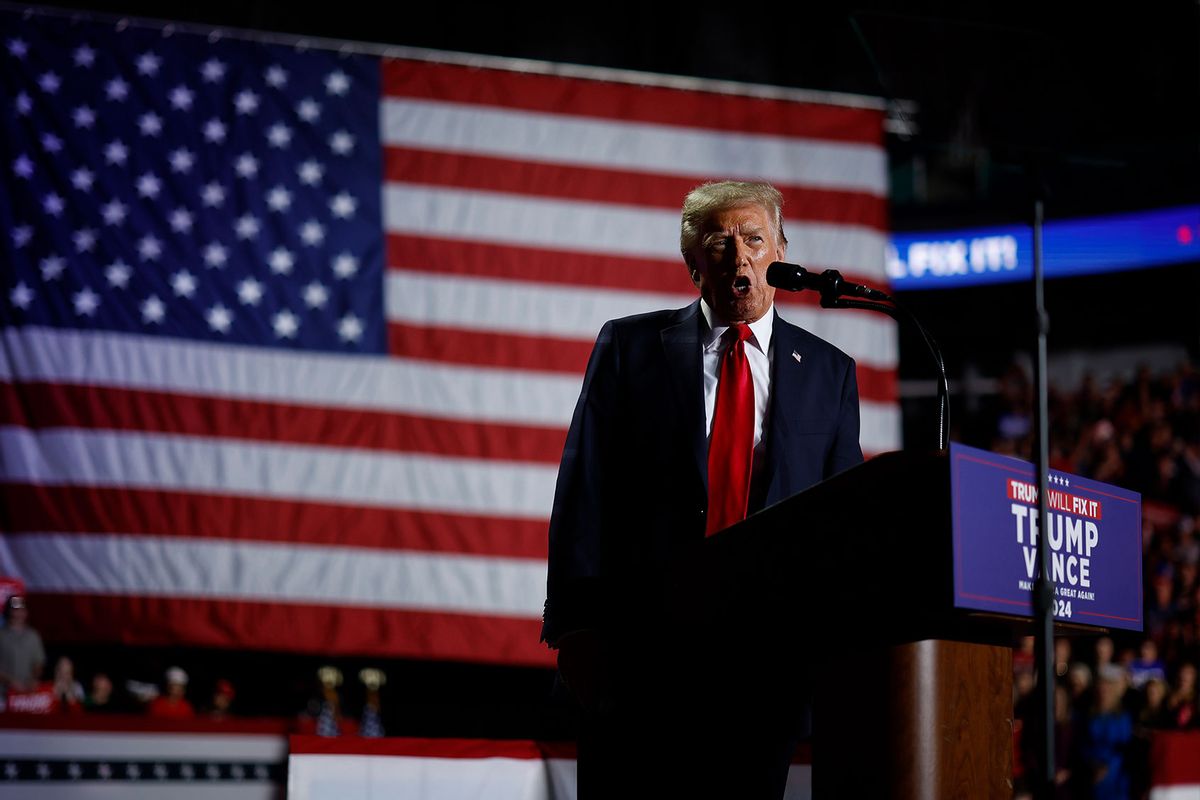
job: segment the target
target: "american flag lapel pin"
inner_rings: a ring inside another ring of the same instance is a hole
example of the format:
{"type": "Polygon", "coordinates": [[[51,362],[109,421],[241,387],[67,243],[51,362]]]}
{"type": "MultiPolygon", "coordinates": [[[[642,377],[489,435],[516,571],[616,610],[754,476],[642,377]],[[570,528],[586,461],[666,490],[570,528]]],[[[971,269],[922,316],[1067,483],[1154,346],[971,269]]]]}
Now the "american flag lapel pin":
{"type": "Polygon", "coordinates": [[[802,361],[802,357],[797,351],[793,350],[792,356],[798,364],[802,361]]]}

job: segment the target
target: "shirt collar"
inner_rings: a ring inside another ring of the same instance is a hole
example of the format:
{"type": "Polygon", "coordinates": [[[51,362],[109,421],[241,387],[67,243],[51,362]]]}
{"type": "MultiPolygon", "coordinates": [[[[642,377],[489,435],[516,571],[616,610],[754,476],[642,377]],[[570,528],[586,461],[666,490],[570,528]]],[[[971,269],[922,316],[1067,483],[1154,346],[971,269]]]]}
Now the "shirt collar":
{"type": "MultiPolygon", "coordinates": [[[[749,324],[752,335],[748,341],[758,347],[763,354],[768,354],[773,328],[774,308],[773,303],[765,314],[758,320],[749,324]]],[[[708,328],[708,332],[704,340],[704,350],[706,351],[719,346],[722,338],[730,326],[717,318],[705,300],[700,298],[700,308],[708,328]]]]}

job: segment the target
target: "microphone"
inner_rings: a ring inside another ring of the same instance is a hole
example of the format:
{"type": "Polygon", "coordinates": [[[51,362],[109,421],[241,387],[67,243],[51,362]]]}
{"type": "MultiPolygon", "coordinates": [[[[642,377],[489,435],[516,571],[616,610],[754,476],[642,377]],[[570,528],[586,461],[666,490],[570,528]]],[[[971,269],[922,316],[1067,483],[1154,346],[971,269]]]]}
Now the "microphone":
{"type": "Polygon", "coordinates": [[[768,266],[766,277],[768,285],[789,291],[800,291],[807,289],[832,297],[849,296],[879,301],[891,301],[890,296],[883,292],[865,285],[845,281],[837,270],[826,270],[819,273],[807,270],[801,266],[782,262],[774,262],[768,266]]]}

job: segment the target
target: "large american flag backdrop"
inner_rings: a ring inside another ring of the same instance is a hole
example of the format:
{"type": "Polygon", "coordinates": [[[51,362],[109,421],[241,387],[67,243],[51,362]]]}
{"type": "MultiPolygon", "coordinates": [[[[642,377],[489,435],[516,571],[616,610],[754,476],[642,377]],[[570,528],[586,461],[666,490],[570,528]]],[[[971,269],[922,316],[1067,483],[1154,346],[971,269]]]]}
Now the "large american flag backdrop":
{"type": "MultiPolygon", "coordinates": [[[[689,303],[695,296],[678,253],[678,207],[689,188],[713,177],[768,178],[784,192],[792,259],[878,285],[884,282],[886,167],[879,106],[753,95],[647,77],[642,84],[537,65],[471,65],[128,25],[3,14],[3,159],[0,390],[0,573],[26,581],[37,625],[50,640],[174,644],[537,664],[550,662],[537,636],[545,588],[546,528],[562,444],[594,336],[607,318],[689,303]]],[[[891,321],[861,312],[825,312],[801,295],[779,303],[784,316],[833,342],[858,359],[864,448],[869,454],[897,447],[896,332],[891,321]]]]}

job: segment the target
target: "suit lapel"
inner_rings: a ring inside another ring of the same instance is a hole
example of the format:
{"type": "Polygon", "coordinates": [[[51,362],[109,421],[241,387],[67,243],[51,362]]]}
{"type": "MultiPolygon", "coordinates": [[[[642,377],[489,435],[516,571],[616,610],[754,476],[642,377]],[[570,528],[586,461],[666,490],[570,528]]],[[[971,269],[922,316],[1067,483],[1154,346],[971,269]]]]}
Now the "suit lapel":
{"type": "Polygon", "coordinates": [[[701,344],[701,318],[698,301],[679,312],[661,332],[661,338],[665,353],[667,369],[674,390],[677,406],[681,411],[680,417],[682,429],[689,440],[689,448],[693,456],[698,473],[707,491],[707,467],[703,394],[703,374],[701,344]]]}
{"type": "Polygon", "coordinates": [[[780,495],[783,477],[783,467],[793,446],[793,438],[784,409],[795,406],[787,398],[796,398],[802,390],[804,371],[804,350],[795,328],[781,319],[776,312],[772,336],[773,354],[771,368],[771,380],[766,473],[763,477],[764,493],[759,496],[763,498],[762,507],[768,506],[783,499],[780,495]]]}

